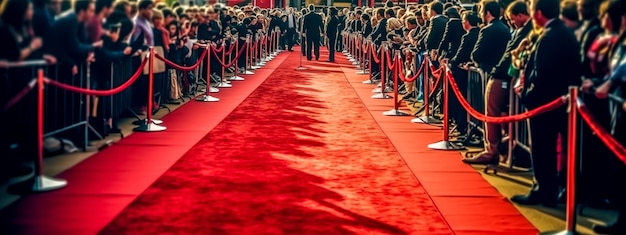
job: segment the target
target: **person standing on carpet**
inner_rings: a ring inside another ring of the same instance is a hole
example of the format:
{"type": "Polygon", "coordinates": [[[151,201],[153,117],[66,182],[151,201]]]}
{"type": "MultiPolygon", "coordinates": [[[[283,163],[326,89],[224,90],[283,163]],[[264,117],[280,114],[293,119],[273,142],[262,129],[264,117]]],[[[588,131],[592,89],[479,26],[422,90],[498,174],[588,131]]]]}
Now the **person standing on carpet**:
{"type": "Polygon", "coordinates": [[[326,26],[326,35],[328,39],[328,43],[327,47],[329,52],[329,58],[327,62],[334,62],[335,56],[335,48],[337,37],[337,33],[339,22],[338,14],[338,10],[334,7],[330,7],[328,12],[329,18],[329,19],[326,26]]]}
{"type": "Polygon", "coordinates": [[[320,38],[323,31],[323,27],[324,27],[321,15],[315,13],[315,8],[311,3],[308,7],[310,12],[304,17],[304,29],[306,37],[307,43],[306,52],[307,60],[312,60],[312,52],[314,52],[316,60],[319,60],[319,56],[320,54],[319,50],[320,46],[320,38]]]}

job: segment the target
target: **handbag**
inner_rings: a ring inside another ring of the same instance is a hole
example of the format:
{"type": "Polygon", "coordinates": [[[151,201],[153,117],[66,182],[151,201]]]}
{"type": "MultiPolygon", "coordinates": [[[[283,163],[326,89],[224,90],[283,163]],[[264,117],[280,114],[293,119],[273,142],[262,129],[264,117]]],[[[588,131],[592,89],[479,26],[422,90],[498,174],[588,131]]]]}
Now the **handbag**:
{"type": "Polygon", "coordinates": [[[170,99],[172,100],[176,100],[181,98],[182,96],[182,91],[180,87],[180,85],[178,81],[178,77],[175,69],[170,69],[168,70],[170,81],[170,99]]]}

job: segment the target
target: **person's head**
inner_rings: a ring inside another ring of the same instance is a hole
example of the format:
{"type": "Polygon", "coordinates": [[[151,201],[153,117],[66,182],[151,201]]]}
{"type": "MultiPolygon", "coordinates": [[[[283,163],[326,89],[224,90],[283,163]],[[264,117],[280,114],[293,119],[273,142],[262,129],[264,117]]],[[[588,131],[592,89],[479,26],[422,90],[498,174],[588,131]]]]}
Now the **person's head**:
{"type": "Polygon", "coordinates": [[[155,6],[154,8],[158,10],[161,10],[167,7],[167,4],[164,2],[158,2],[155,6]]]}
{"type": "Polygon", "coordinates": [[[112,13],[114,9],[113,6],[114,0],[96,0],[95,7],[95,13],[99,15],[101,15],[106,18],[107,17],[112,13]]]}
{"type": "Polygon", "coordinates": [[[385,18],[389,19],[391,18],[395,18],[396,16],[394,9],[386,9],[385,12],[385,18]]]}
{"type": "Polygon", "coordinates": [[[480,9],[481,13],[481,17],[484,23],[487,24],[491,22],[492,20],[497,19],[500,17],[501,9],[500,4],[498,4],[498,2],[491,0],[487,0],[489,1],[484,1],[483,4],[482,8],[480,9]]]}
{"type": "Polygon", "coordinates": [[[370,15],[366,14],[364,14],[361,16],[361,20],[364,22],[366,22],[370,21],[371,18],[370,15]]]}
{"type": "Polygon", "coordinates": [[[378,8],[376,11],[376,19],[379,20],[383,19],[385,14],[385,9],[383,8],[378,8]]]}
{"type": "Polygon", "coordinates": [[[620,0],[607,0],[602,2],[599,8],[599,15],[601,22],[602,27],[608,32],[617,34],[622,32],[626,26],[624,20],[626,12],[626,5],[620,0]]]}
{"type": "Polygon", "coordinates": [[[127,18],[129,18],[131,14],[132,6],[131,8],[131,3],[125,0],[116,0],[114,4],[114,11],[116,11],[121,12],[126,14],[127,18]]]}
{"type": "Polygon", "coordinates": [[[13,26],[17,31],[24,27],[28,25],[32,19],[34,8],[34,6],[30,0],[4,0],[0,6],[0,18],[3,23],[13,26]]]}
{"type": "Polygon", "coordinates": [[[524,26],[528,21],[530,19],[530,15],[528,10],[528,6],[525,1],[521,0],[516,0],[516,1],[510,4],[507,9],[506,12],[507,17],[515,27],[519,28],[524,26]]]}
{"type": "Polygon", "coordinates": [[[62,9],[62,0],[49,0],[48,5],[47,3],[47,8],[55,15],[57,15],[61,13],[62,9]]]}
{"type": "Polygon", "coordinates": [[[598,15],[598,11],[599,3],[602,1],[598,0],[578,0],[577,3],[577,10],[581,20],[591,20],[597,17],[598,15]]]}
{"type": "Polygon", "coordinates": [[[462,19],[463,28],[467,31],[468,31],[472,28],[477,27],[480,21],[478,15],[471,11],[466,11],[463,16],[462,19]]]}
{"type": "Polygon", "coordinates": [[[559,0],[533,0],[531,10],[532,8],[532,16],[533,20],[537,26],[544,27],[550,19],[554,19],[558,17],[560,13],[560,4],[559,0]]]}
{"type": "Polygon", "coordinates": [[[179,35],[180,35],[180,29],[178,21],[174,20],[170,22],[166,25],[166,26],[169,33],[169,37],[175,37],[179,35]]]}
{"type": "Polygon", "coordinates": [[[95,6],[94,1],[90,0],[74,0],[72,8],[77,16],[79,22],[83,22],[93,17],[95,13],[95,6]]]}
{"type": "Polygon", "coordinates": [[[169,8],[165,8],[160,11],[162,12],[164,19],[164,23],[165,25],[169,25],[170,22],[174,21],[178,18],[174,11],[169,8]]]}
{"type": "Polygon", "coordinates": [[[337,8],[333,7],[329,7],[331,8],[328,8],[328,15],[331,17],[338,16],[338,12],[337,8]]]}
{"type": "Polygon", "coordinates": [[[416,17],[410,16],[412,17],[407,17],[406,20],[405,24],[406,26],[409,30],[413,30],[413,29],[417,28],[417,21],[416,17]]]}
{"type": "Polygon", "coordinates": [[[451,8],[446,9],[444,15],[449,18],[451,19],[456,18],[460,18],[460,17],[459,13],[457,9],[453,7],[449,7],[451,8]]]}
{"type": "Polygon", "coordinates": [[[164,25],[164,19],[163,15],[160,10],[154,9],[153,10],[151,20],[155,27],[160,27],[164,25]]]}
{"type": "Polygon", "coordinates": [[[415,17],[417,21],[418,26],[422,27],[423,26],[425,25],[425,19],[423,15],[423,12],[420,10],[415,13],[415,17]]]}
{"type": "Polygon", "coordinates": [[[565,24],[568,28],[572,29],[576,29],[579,25],[580,24],[579,15],[577,11],[577,4],[576,0],[566,0],[562,2],[561,3],[561,9],[560,18],[565,24]]]}
{"type": "Polygon", "coordinates": [[[308,7],[309,12],[314,12],[315,10],[315,6],[313,4],[309,4],[308,7]]]}
{"type": "Polygon", "coordinates": [[[441,2],[437,1],[433,1],[430,5],[429,7],[430,11],[430,17],[433,17],[439,15],[443,14],[444,6],[441,2]]]}
{"type": "Polygon", "coordinates": [[[138,15],[145,19],[151,19],[152,17],[154,4],[153,0],[140,0],[137,5],[138,7],[138,15]]]}

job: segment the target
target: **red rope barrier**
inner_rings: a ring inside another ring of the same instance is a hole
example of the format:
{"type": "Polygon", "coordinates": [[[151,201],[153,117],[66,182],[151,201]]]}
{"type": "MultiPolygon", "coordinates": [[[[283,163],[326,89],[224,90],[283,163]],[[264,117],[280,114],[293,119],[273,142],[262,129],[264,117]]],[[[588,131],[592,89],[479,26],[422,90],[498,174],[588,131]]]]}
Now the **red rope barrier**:
{"type": "Polygon", "coordinates": [[[208,48],[204,50],[201,55],[197,62],[194,65],[187,67],[179,65],[165,58],[158,54],[155,54],[155,58],[156,58],[162,61],[168,65],[172,67],[177,70],[186,71],[190,71],[196,69],[201,63],[204,58],[208,53],[208,48]]]}
{"type": "Polygon", "coordinates": [[[374,44],[371,44],[371,50],[372,58],[376,64],[380,63],[381,58],[378,57],[378,54],[374,44]]]}
{"type": "Polygon", "coordinates": [[[597,121],[586,107],[584,104],[579,103],[578,110],[581,115],[582,119],[586,122],[593,132],[597,134],[598,138],[614,153],[619,160],[626,164],[626,149],[605,130],[597,121]]]}
{"type": "Polygon", "coordinates": [[[45,83],[55,86],[61,89],[67,90],[87,95],[102,96],[108,96],[113,95],[119,93],[123,91],[129,87],[142,75],[144,66],[148,63],[148,59],[144,59],[136,72],[131,77],[131,78],[124,83],[117,87],[109,90],[94,90],[85,88],[81,88],[69,85],[53,80],[46,78],[44,78],[45,83]]]}
{"type": "Polygon", "coordinates": [[[419,77],[420,73],[424,72],[425,66],[425,65],[427,62],[427,60],[424,60],[420,67],[417,71],[412,77],[408,78],[407,78],[405,73],[404,75],[404,71],[400,69],[399,72],[399,78],[404,82],[412,82],[416,80],[419,77]]]}
{"type": "Polygon", "coordinates": [[[447,71],[447,76],[445,76],[449,81],[453,91],[457,98],[460,102],[463,107],[470,115],[479,120],[483,122],[494,123],[500,123],[498,124],[506,123],[522,121],[527,119],[538,115],[555,109],[567,103],[567,97],[565,96],[556,99],[542,106],[529,111],[523,113],[510,116],[496,117],[487,116],[475,110],[468,102],[463,96],[457,85],[451,72],[452,71],[447,71]]]}
{"type": "Polygon", "coordinates": [[[11,108],[12,107],[22,99],[29,93],[30,93],[37,83],[37,79],[33,79],[17,94],[5,104],[2,111],[4,112],[11,108]]]}
{"type": "MultiPolygon", "coordinates": [[[[394,70],[394,69],[396,65],[396,61],[395,57],[393,60],[390,58],[394,56],[391,56],[388,50],[385,50],[385,55],[387,62],[387,66],[388,66],[390,70],[394,70]]],[[[398,67],[400,67],[399,65],[398,67]]]]}
{"type": "Polygon", "coordinates": [[[230,61],[229,64],[225,64],[219,57],[221,56],[218,56],[216,51],[215,50],[211,50],[213,55],[216,57],[217,62],[223,66],[224,67],[231,67],[239,57],[243,54],[244,50],[239,51],[239,53],[236,57],[236,58],[230,61]]]}

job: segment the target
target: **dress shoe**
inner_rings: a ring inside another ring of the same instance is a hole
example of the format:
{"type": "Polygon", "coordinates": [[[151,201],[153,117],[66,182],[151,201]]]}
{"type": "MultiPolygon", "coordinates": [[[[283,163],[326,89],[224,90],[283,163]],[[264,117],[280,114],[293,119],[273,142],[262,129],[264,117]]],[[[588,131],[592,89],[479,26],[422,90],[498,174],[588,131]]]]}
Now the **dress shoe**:
{"type": "Polygon", "coordinates": [[[493,156],[488,153],[484,152],[470,158],[466,158],[462,159],[463,162],[469,164],[476,164],[485,165],[496,164],[496,166],[499,162],[499,156],[493,156]]]}
{"type": "Polygon", "coordinates": [[[328,60],[325,62],[336,62],[333,60],[328,60]]]}
{"type": "Polygon", "coordinates": [[[541,196],[537,193],[529,193],[531,194],[523,195],[516,195],[514,196],[510,199],[511,201],[520,205],[542,205],[546,207],[552,207],[552,208],[556,207],[557,202],[556,199],[556,195],[553,200],[545,197],[546,196],[541,196]]]}
{"type": "Polygon", "coordinates": [[[626,216],[624,216],[620,214],[620,215],[615,223],[607,225],[594,225],[593,228],[594,232],[600,234],[626,234],[626,216]]]}

